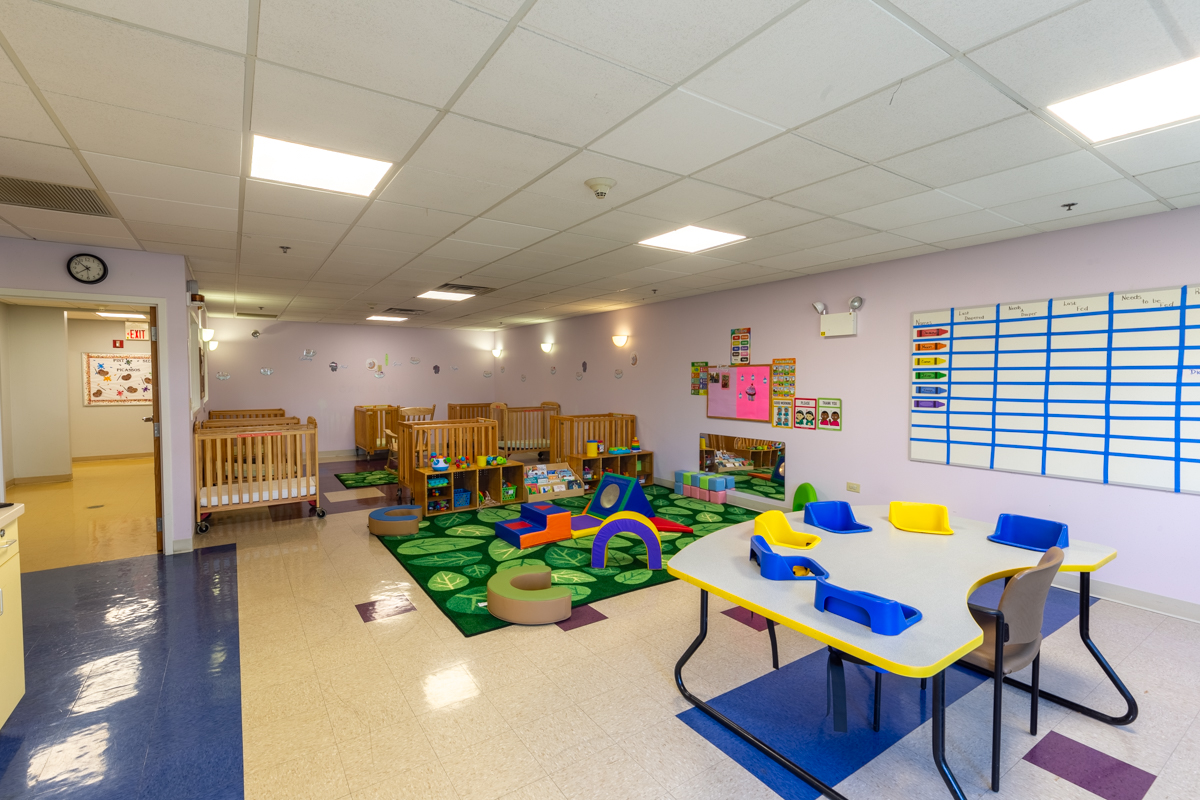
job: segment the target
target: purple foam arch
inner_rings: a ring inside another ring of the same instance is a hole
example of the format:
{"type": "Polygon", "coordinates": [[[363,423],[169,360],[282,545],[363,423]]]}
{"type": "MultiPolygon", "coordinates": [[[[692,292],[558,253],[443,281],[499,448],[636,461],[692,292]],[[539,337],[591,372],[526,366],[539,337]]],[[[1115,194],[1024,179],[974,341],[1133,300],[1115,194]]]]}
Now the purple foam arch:
{"type": "Polygon", "coordinates": [[[605,568],[605,558],[608,543],[616,533],[623,532],[636,534],[646,546],[648,567],[652,570],[662,569],[662,554],[660,541],[653,528],[649,523],[627,518],[609,521],[602,525],[595,537],[592,548],[591,567],[595,569],[605,568]]]}

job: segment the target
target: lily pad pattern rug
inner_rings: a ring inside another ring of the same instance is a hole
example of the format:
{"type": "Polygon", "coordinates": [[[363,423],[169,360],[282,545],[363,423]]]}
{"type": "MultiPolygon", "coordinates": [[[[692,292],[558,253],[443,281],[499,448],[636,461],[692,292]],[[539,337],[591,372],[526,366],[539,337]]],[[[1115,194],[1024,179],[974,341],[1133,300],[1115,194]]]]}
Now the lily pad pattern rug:
{"type": "MultiPolygon", "coordinates": [[[[570,587],[574,607],[673,580],[666,570],[649,571],[645,545],[632,534],[618,535],[609,544],[607,567],[593,570],[590,563],[593,536],[518,550],[494,535],[494,522],[519,517],[519,505],[434,516],[423,520],[418,534],[380,539],[447,617],[468,637],[510,625],[492,616],[480,603],[486,603],[486,583],[496,572],[524,565],[549,565],[552,569],[552,583],[570,587]]],[[[732,524],[753,519],[756,513],[736,506],[711,503],[674,494],[664,487],[648,486],[644,489],[657,515],[691,526],[695,534],[662,533],[664,565],[679,550],[701,537],[732,524]]],[[[556,504],[582,514],[591,495],[556,500],[556,504]]]]}
{"type": "MultiPolygon", "coordinates": [[[[736,490],[747,494],[761,496],[775,500],[784,501],[786,497],[785,487],[781,484],[768,480],[752,477],[749,470],[744,471],[739,470],[721,473],[726,476],[734,476],[736,484],[736,490]]],[[[762,475],[770,470],[754,470],[762,475]]]]}
{"type": "Polygon", "coordinates": [[[397,483],[396,474],[381,470],[363,472],[334,474],[336,478],[348,489],[352,489],[393,484],[397,483]]]}

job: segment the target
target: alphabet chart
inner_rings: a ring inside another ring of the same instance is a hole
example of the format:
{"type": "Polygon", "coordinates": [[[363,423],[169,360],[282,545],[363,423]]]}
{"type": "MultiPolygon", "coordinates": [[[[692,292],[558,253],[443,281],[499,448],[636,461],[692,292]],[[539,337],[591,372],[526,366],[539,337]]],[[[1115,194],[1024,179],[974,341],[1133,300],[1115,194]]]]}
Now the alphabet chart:
{"type": "Polygon", "coordinates": [[[910,460],[931,462],[1200,494],[1200,285],[923,312],[911,315],[910,460]]]}

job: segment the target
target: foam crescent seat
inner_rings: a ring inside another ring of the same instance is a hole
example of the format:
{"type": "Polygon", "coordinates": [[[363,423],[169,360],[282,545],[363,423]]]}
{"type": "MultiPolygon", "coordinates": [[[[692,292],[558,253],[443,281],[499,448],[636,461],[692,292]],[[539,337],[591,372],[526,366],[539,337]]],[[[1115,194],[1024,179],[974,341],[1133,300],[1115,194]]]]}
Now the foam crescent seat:
{"type": "Polygon", "coordinates": [[[551,568],[543,565],[532,565],[512,568],[498,572],[487,583],[487,609],[493,616],[511,623],[527,625],[549,624],[567,619],[571,616],[572,593],[567,586],[551,586],[551,568]]]}
{"type": "Polygon", "coordinates": [[[401,505],[376,509],[369,514],[368,525],[370,533],[379,537],[410,535],[419,532],[421,519],[419,506],[411,505],[401,505]]]}

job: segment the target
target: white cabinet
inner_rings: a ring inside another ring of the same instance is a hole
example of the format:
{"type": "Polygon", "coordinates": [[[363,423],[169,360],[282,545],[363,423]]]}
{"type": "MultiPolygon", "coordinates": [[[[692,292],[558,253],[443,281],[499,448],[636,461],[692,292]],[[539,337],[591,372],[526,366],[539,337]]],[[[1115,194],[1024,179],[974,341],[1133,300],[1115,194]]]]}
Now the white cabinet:
{"type": "MultiPolygon", "coordinates": [[[[7,517],[9,521],[0,523],[0,589],[0,726],[6,721],[25,692],[25,681],[21,581],[19,548],[18,539],[16,513],[0,513],[0,521],[7,517]]],[[[15,509],[5,509],[4,512],[11,512],[15,509]]],[[[21,512],[24,506],[16,506],[21,512]]]]}

